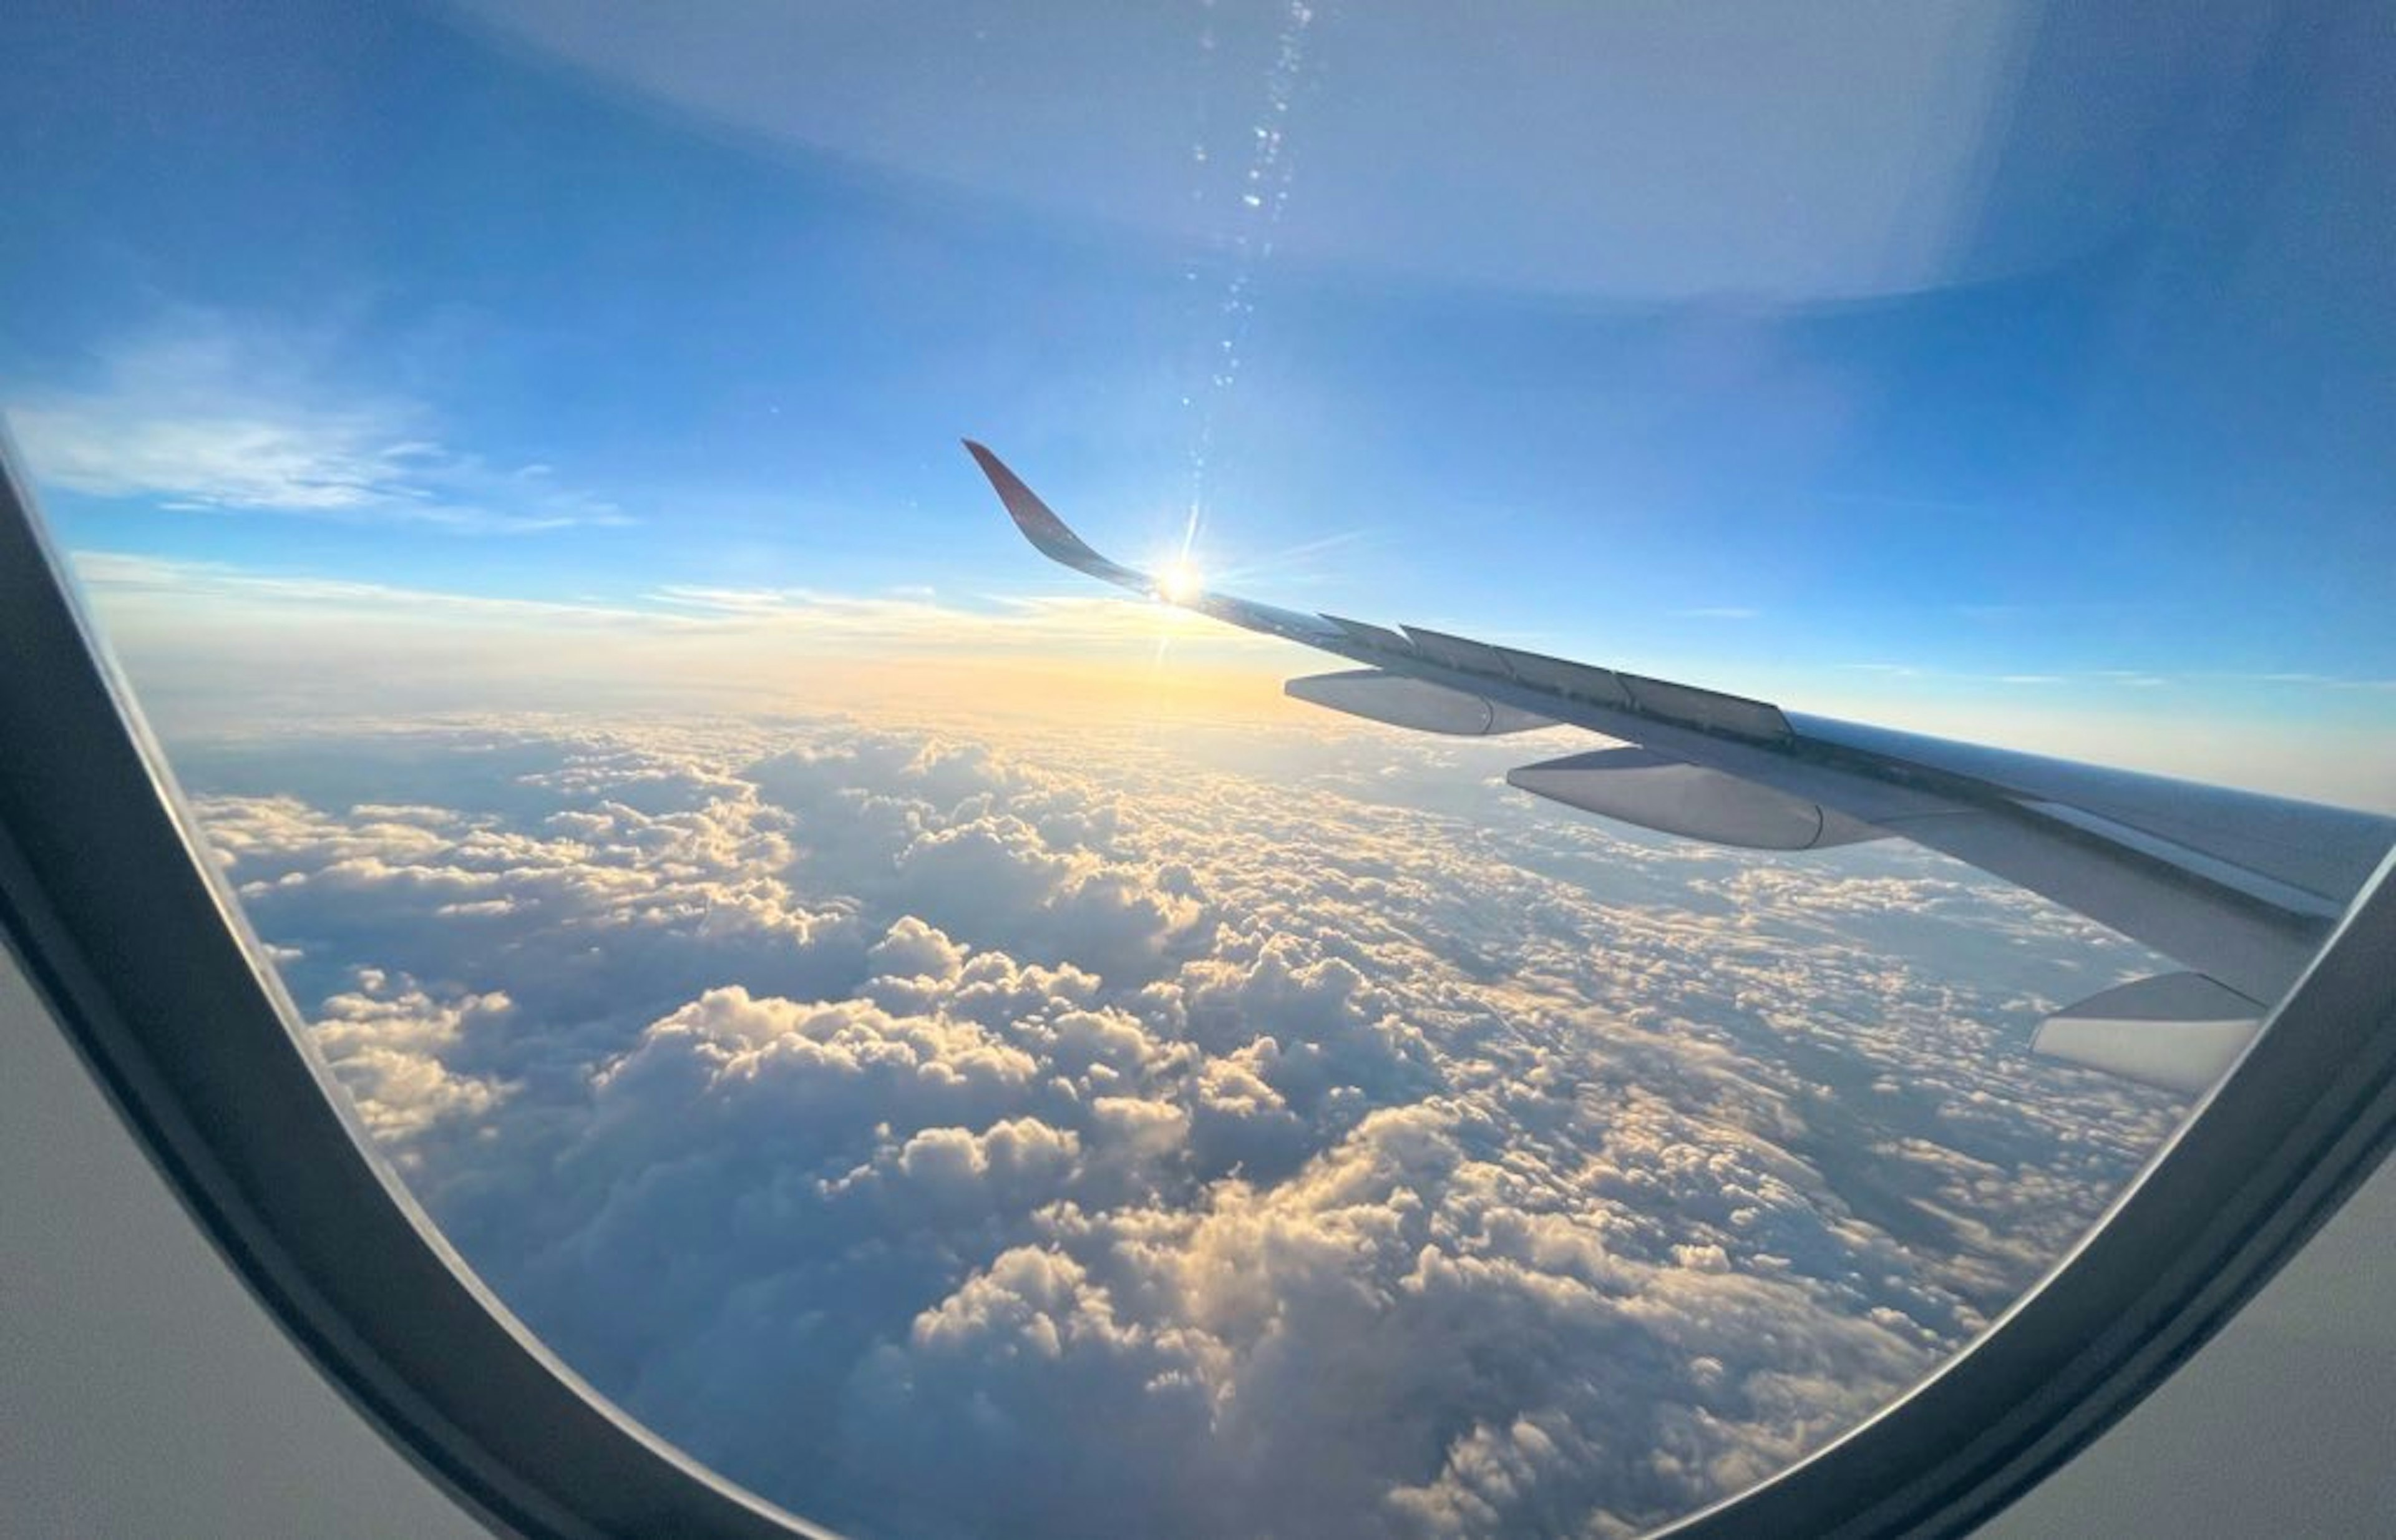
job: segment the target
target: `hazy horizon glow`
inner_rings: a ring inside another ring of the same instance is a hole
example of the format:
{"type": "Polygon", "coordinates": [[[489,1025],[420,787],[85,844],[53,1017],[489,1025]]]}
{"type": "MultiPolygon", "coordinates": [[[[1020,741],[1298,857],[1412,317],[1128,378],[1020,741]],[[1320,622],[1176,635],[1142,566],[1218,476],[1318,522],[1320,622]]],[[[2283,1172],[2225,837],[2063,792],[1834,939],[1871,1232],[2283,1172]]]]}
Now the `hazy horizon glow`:
{"type": "MultiPolygon", "coordinates": [[[[268,576],[221,564],[85,551],[72,563],[92,605],[161,724],[212,730],[254,726],[265,712],[298,724],[391,710],[824,710],[987,715],[1005,720],[1203,718],[1354,733],[1356,721],[1287,699],[1280,683],[1339,661],[1172,608],[1088,587],[1058,594],[946,596],[924,589],[872,596],[733,588],[659,590],[625,604],[509,599],[318,578],[268,576]]],[[[2381,688],[2324,679],[2229,675],[2185,682],[2108,680],[2118,704],[2075,694],[2069,680],[1861,665],[1823,675],[1749,663],[1733,670],[1757,689],[1827,714],[2366,808],[2396,810],[2396,737],[2375,725],[2381,688]],[[2361,710],[2294,729],[2271,724],[2291,692],[2335,702],[2361,697],[2361,710]],[[2208,715],[2188,703],[2202,689],[2208,715]]]]}

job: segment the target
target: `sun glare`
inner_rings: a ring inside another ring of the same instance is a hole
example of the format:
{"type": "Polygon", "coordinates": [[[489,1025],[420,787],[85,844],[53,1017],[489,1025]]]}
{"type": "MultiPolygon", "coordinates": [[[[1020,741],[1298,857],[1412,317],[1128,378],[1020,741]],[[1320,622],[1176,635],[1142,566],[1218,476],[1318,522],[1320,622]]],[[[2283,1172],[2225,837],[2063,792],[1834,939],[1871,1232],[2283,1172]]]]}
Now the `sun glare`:
{"type": "Polygon", "coordinates": [[[1186,559],[1175,559],[1161,564],[1156,575],[1156,593],[1163,599],[1173,604],[1188,604],[1203,591],[1202,576],[1194,565],[1186,559]]]}

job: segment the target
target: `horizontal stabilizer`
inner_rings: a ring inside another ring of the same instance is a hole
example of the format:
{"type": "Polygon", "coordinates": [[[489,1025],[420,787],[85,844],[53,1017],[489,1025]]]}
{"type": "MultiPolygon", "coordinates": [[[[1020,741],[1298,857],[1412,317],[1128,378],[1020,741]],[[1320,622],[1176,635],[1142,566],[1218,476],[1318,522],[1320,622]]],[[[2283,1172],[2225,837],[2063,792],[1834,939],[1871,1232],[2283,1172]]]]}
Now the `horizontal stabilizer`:
{"type": "Polygon", "coordinates": [[[1820,848],[1887,837],[1891,833],[1807,801],[1760,784],[1632,747],[1591,752],[1510,770],[1508,783],[1537,795],[1654,830],[1743,848],[1790,851],[1820,848]]]}
{"type": "Polygon", "coordinates": [[[2034,1037],[2033,1047],[2039,1053],[2190,1095],[2207,1091],[2232,1064],[2259,1029],[2264,1008],[2256,1002],[2196,973],[2177,973],[2151,977],[2106,990],[2046,1019],[2034,1037]]]}
{"type": "Polygon", "coordinates": [[[1287,682],[1284,689],[1290,697],[1391,725],[1463,737],[1506,734],[1556,725],[1551,719],[1432,683],[1374,669],[1303,677],[1287,682]]]}

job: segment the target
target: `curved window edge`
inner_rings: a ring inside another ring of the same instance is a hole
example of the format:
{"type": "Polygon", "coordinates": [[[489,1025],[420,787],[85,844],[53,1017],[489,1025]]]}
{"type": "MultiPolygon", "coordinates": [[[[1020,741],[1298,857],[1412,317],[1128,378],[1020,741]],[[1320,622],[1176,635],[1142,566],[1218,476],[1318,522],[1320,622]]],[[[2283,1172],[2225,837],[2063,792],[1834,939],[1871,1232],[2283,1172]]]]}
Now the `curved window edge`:
{"type": "Polygon", "coordinates": [[[326,1378],[396,1448],[483,1520],[504,1533],[543,1536],[673,1533],[732,1540],[828,1534],[720,1479],[615,1409],[551,1354],[464,1266],[360,1131],[206,858],[167,766],[66,579],[9,444],[0,443],[0,933],[146,1156],[229,1267],[326,1378]]]}
{"type": "Polygon", "coordinates": [[[2221,1329],[2306,1243],[2396,1146],[2396,981],[2386,963],[2396,952],[2396,854],[2382,861],[2334,933],[2242,1057],[2070,1254],[1971,1345],[1874,1417],[1777,1476],[1657,1532],[1671,1540],[1735,1540],[1801,1533],[1845,1537],[1964,1533],[1993,1517],[2113,1426],[2221,1329]]]}

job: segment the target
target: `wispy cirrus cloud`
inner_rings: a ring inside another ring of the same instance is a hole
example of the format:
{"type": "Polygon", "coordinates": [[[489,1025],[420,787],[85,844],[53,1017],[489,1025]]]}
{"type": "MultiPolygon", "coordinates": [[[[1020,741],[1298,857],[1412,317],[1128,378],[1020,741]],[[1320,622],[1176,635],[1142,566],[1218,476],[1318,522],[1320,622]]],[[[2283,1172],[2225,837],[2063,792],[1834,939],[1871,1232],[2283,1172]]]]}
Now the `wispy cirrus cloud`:
{"type": "Polygon", "coordinates": [[[71,554],[76,578],[112,608],[142,602],[181,607],[177,612],[194,621],[234,614],[277,613],[295,618],[339,615],[356,626],[393,617],[569,626],[672,626],[681,618],[625,605],[490,596],[322,576],[273,574],[227,564],[106,551],[76,551],[71,554]]]}
{"type": "Polygon", "coordinates": [[[101,499],[141,499],[173,509],[410,524],[468,533],[519,533],[632,522],[616,503],[566,485],[546,463],[508,464],[447,441],[439,414],[422,401],[359,386],[331,361],[331,348],[282,327],[241,327],[221,316],[187,314],[103,351],[93,378],[82,384],[23,384],[10,392],[7,411],[38,481],[101,499]]]}
{"type": "Polygon", "coordinates": [[[2276,671],[2272,672],[2223,672],[2194,676],[2206,680],[2230,684],[2327,688],[2339,690],[2396,691],[2396,678],[2334,675],[2309,671],[2276,671]]]}
{"type": "Polygon", "coordinates": [[[1884,661],[1853,661],[1838,665],[1843,670],[1891,679],[1944,681],[1958,684],[2015,685],[2068,685],[2147,691],[2177,687],[2198,689],[2226,685],[2356,691],[2396,691],[2396,679],[2300,671],[2268,672],[2207,670],[2172,671],[2108,668],[1994,673],[1934,668],[1927,665],[1884,661]]]}

